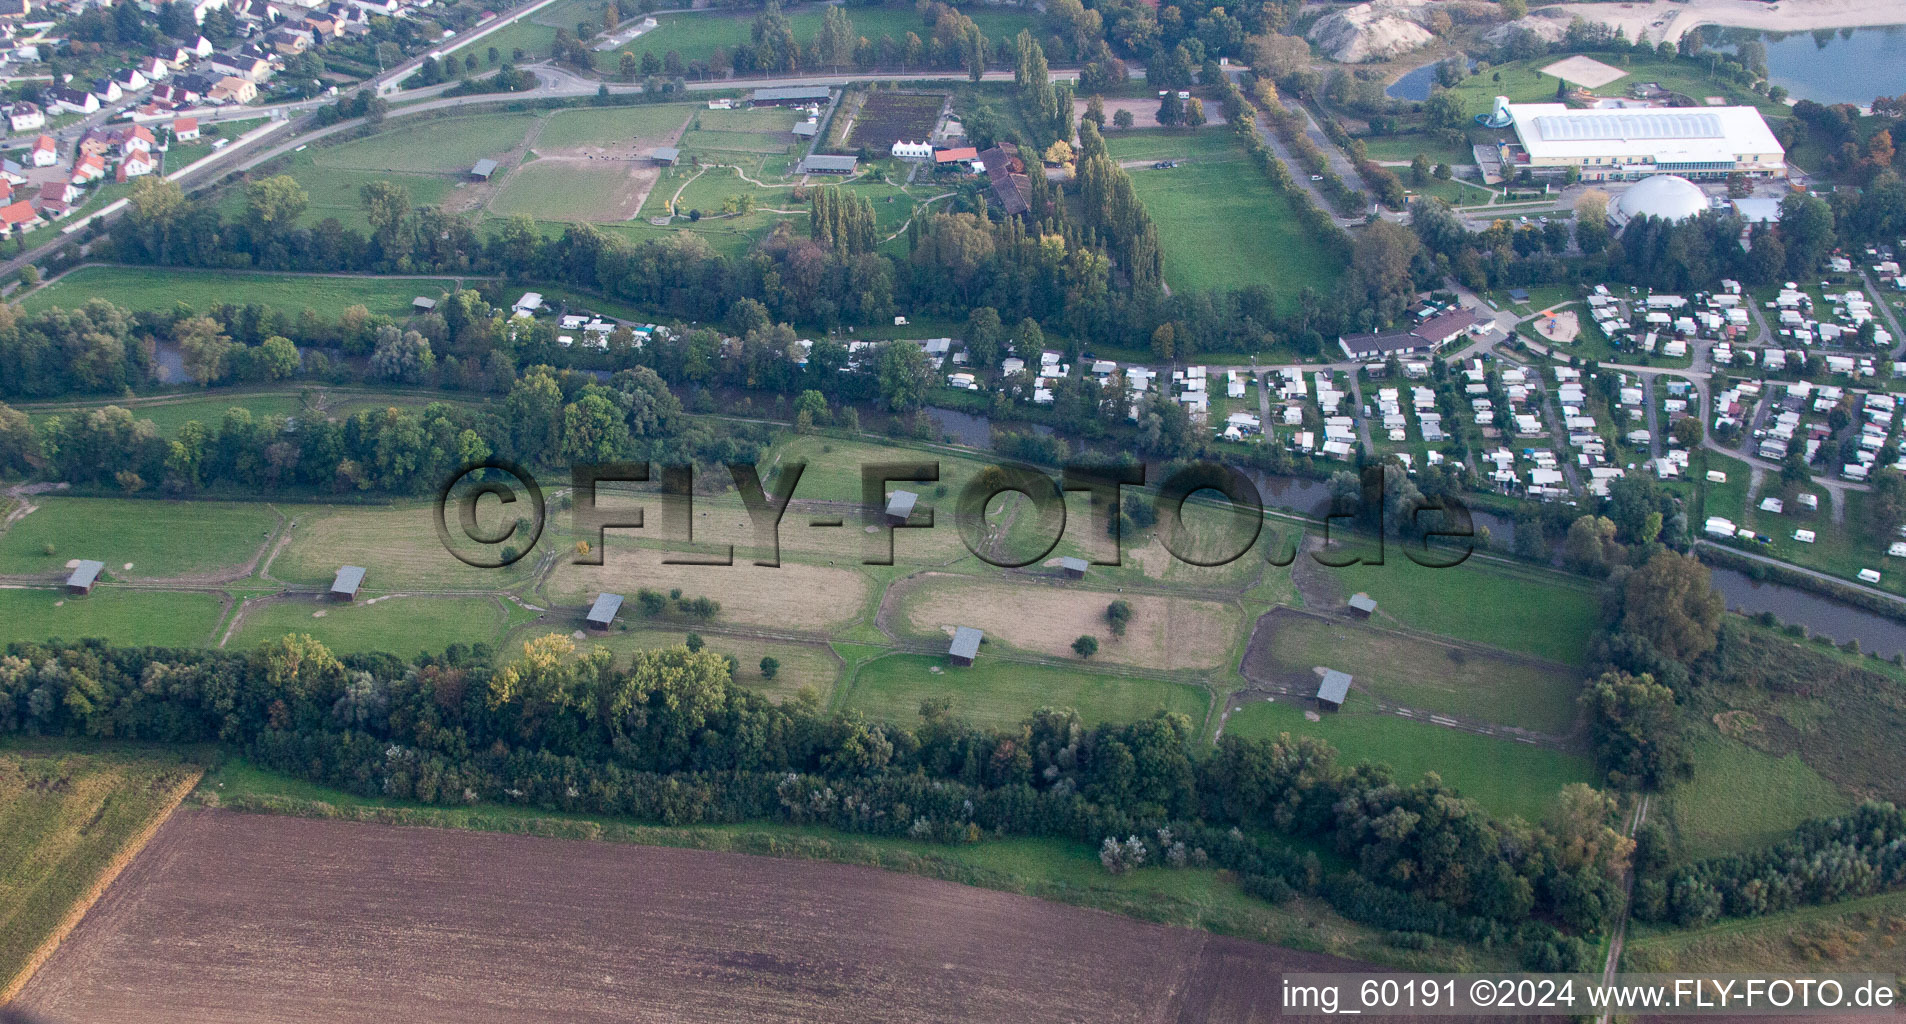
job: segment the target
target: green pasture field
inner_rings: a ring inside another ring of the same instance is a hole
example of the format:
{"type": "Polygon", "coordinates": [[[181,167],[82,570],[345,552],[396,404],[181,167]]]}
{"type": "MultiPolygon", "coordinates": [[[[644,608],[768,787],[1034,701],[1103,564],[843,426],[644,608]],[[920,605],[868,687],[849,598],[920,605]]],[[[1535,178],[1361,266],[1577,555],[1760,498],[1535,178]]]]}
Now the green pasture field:
{"type": "Polygon", "coordinates": [[[305,417],[320,415],[340,420],[364,409],[379,410],[392,407],[420,410],[433,402],[446,401],[442,394],[325,392],[323,402],[309,407],[301,393],[277,391],[219,391],[204,395],[162,396],[156,399],[89,402],[83,405],[47,404],[19,407],[38,428],[53,416],[70,417],[115,404],[128,409],[137,420],[150,420],[162,436],[172,437],[186,423],[195,420],[214,432],[229,409],[246,408],[258,420],[268,416],[305,417]]]}
{"type": "Polygon", "coordinates": [[[1450,568],[1429,568],[1412,563],[1395,544],[1386,545],[1384,565],[1360,564],[1344,568],[1307,567],[1305,571],[1333,582],[1340,600],[1364,591],[1378,602],[1378,620],[1389,619],[1408,627],[1529,654],[1570,665],[1581,665],[1598,622],[1598,599],[1593,589],[1556,574],[1532,572],[1474,558],[1450,568]]]}
{"type": "Polygon", "coordinates": [[[242,624],[227,646],[242,651],[291,633],[310,634],[336,653],[386,652],[409,658],[420,652],[438,653],[452,643],[498,643],[513,619],[527,620],[533,614],[493,597],[452,597],[402,596],[350,603],[293,599],[275,600],[244,609],[242,624]]]}
{"type": "MultiPolygon", "coordinates": [[[[1192,290],[1268,285],[1282,306],[1292,306],[1304,286],[1326,290],[1343,263],[1316,245],[1305,233],[1287,199],[1277,193],[1234,141],[1227,155],[1216,151],[1173,169],[1159,170],[1143,167],[1129,171],[1138,196],[1157,227],[1165,259],[1165,278],[1173,288],[1192,290]]],[[[1119,159],[1133,159],[1124,153],[1158,147],[1157,141],[1127,147],[1128,135],[1115,138],[1107,150],[1119,159]]],[[[1206,129],[1216,137],[1223,129],[1206,129]]]]}
{"type": "Polygon", "coordinates": [[[983,645],[973,666],[953,666],[945,656],[893,655],[866,662],[841,692],[836,706],[860,711],[872,718],[911,726],[917,722],[920,703],[930,697],[948,697],[955,715],[980,726],[1003,727],[1017,723],[1044,706],[1074,708],[1087,723],[1135,721],[1162,708],[1187,715],[1196,726],[1204,721],[1209,703],[1204,692],[1194,686],[1104,674],[1084,665],[1077,669],[1009,663],[990,656],[983,645]]]}
{"type": "MultiPolygon", "coordinates": [[[[1445,163],[1453,166],[1474,165],[1474,156],[1467,144],[1446,142],[1421,132],[1363,137],[1367,158],[1377,161],[1411,161],[1420,153],[1432,164],[1445,163]]],[[[1407,174],[1408,167],[1399,170],[1407,174]]]]}
{"type": "MultiPolygon", "coordinates": [[[[459,188],[460,175],[449,171],[434,174],[379,171],[334,166],[314,161],[312,152],[293,154],[283,173],[292,175],[306,191],[309,203],[299,223],[311,227],[328,218],[335,218],[342,226],[368,233],[370,229],[362,198],[362,189],[371,182],[384,181],[403,186],[415,205],[441,205],[459,188]]],[[[243,218],[245,208],[243,189],[233,188],[226,191],[220,199],[220,210],[227,218],[243,218]]]]}
{"type": "Polygon", "coordinates": [[[536,138],[535,147],[544,151],[591,145],[602,145],[638,139],[654,139],[668,136],[684,126],[696,111],[706,109],[698,104],[672,103],[637,105],[607,108],[585,108],[562,110],[548,116],[536,138]]]}
{"type": "Polygon", "coordinates": [[[1414,954],[1384,943],[1383,934],[1347,921],[1319,901],[1300,896],[1278,905],[1247,895],[1228,872],[1198,868],[1106,874],[1091,846],[1046,839],[989,839],[972,845],[952,845],[883,837],[850,836],[820,827],[759,823],[674,829],[603,816],[591,817],[532,808],[481,804],[472,807],[442,808],[380,798],[362,798],[264,770],[236,757],[225,760],[201,782],[196,797],[207,804],[316,817],[368,820],[398,820],[417,825],[601,839],[610,841],[819,859],[876,866],[1103,909],[1157,923],[1204,928],[1227,935],[1427,969],[1485,969],[1511,966],[1503,956],[1439,941],[1434,951],[1414,954]]]}
{"type": "Polygon", "coordinates": [[[220,597],[212,593],[129,590],[106,585],[83,597],[69,597],[60,589],[0,589],[0,644],[20,640],[103,638],[113,644],[126,647],[153,646],[197,647],[206,644],[221,615],[220,597]]]}
{"type": "MultiPolygon", "coordinates": [[[[355,564],[368,568],[364,589],[370,595],[411,590],[460,590],[491,593],[525,581],[536,559],[530,555],[506,568],[486,569],[466,565],[444,549],[437,534],[433,512],[427,503],[398,506],[301,506],[284,510],[294,522],[290,540],[268,567],[273,581],[303,586],[328,585],[340,565],[355,564]]],[[[503,520],[490,521],[488,511],[481,513],[486,529],[499,525],[503,520]]],[[[538,546],[556,543],[547,528],[538,546]]],[[[561,525],[552,509],[548,522],[552,528],[561,525]]]]}
{"type": "Polygon", "coordinates": [[[1741,527],[1749,523],[1749,515],[1746,498],[1751,479],[1751,467],[1743,461],[1703,448],[1695,451],[1688,477],[1700,499],[1690,520],[1697,531],[1706,517],[1723,516],[1741,527]],[[1726,483],[1709,483],[1706,477],[1707,471],[1719,471],[1726,475],[1726,483]]]}
{"type": "Polygon", "coordinates": [[[1248,159],[1244,155],[1227,127],[1208,125],[1197,129],[1150,128],[1126,130],[1110,127],[1103,133],[1108,155],[1116,161],[1155,160],[1173,159],[1192,162],[1207,161],[1229,162],[1248,159]]]}
{"type": "Polygon", "coordinates": [[[1694,767],[1693,779],[1681,783],[1653,803],[1650,816],[1666,825],[1679,841],[1682,855],[1689,860],[1737,853],[1765,846],[1787,836],[1801,822],[1850,810],[1855,801],[1793,753],[1778,757],[1718,734],[1710,722],[1695,722],[1689,751],[1694,767]]]}
{"type": "Polygon", "coordinates": [[[563,0],[528,17],[519,19],[507,26],[448,55],[460,62],[465,55],[475,53],[483,74],[491,73],[487,61],[487,49],[497,47],[502,61],[512,60],[514,50],[522,49],[525,55],[523,63],[550,56],[557,28],[564,28],[574,34],[578,22],[586,22],[599,28],[607,0],[563,0]]]}
{"type": "MultiPolygon", "coordinates": [[[[1749,90],[1707,78],[1704,62],[1684,60],[1669,61],[1625,55],[1619,58],[1604,54],[1587,55],[1628,72],[1627,76],[1594,91],[1600,96],[1627,96],[1633,85],[1652,82],[1694,98],[1698,106],[1707,96],[1721,96],[1730,104],[1755,106],[1769,116],[1788,117],[1789,109],[1749,90]]],[[[1568,55],[1559,53],[1490,67],[1486,72],[1469,76],[1451,91],[1463,100],[1469,115],[1485,113],[1492,109],[1495,96],[1502,95],[1518,103],[1555,102],[1558,79],[1538,72],[1568,55]]]]}
{"type": "Polygon", "coordinates": [[[779,492],[776,474],[783,463],[804,461],[806,465],[794,494],[795,500],[859,501],[862,496],[862,466],[891,463],[938,463],[939,482],[916,484],[889,482],[885,490],[908,489],[920,494],[924,503],[954,508],[961,488],[990,461],[953,455],[943,451],[811,435],[788,434],[778,440],[759,462],[764,488],[779,492]],[[948,489],[944,496],[936,494],[940,484],[948,489]]]}
{"type": "Polygon", "coordinates": [[[1308,680],[1317,665],[1351,673],[1358,687],[1389,703],[1421,711],[1434,711],[1561,736],[1568,734],[1577,717],[1576,699],[1581,685],[1579,674],[1565,669],[1551,669],[1517,659],[1487,656],[1465,648],[1447,647],[1401,634],[1348,623],[1322,621],[1305,616],[1284,614],[1261,627],[1269,630],[1270,671],[1278,678],[1293,677],[1308,680]]]}
{"type": "Polygon", "coordinates": [[[56,931],[77,904],[92,897],[104,874],[129,851],[128,846],[168,808],[180,788],[197,769],[181,763],[181,758],[121,753],[80,753],[11,743],[0,751],[0,880],[0,987],[7,992],[42,942],[56,931]]]}
{"type": "Polygon", "coordinates": [[[406,279],[196,271],[109,266],[80,268],[25,296],[20,304],[28,314],[55,307],[76,308],[95,296],[132,310],[168,310],[181,301],[199,311],[220,303],[261,303],[295,314],[308,307],[332,315],[350,305],[363,304],[370,312],[399,318],[409,316],[411,300],[420,294],[434,297],[456,286],[453,278],[406,279]]]}
{"type": "Polygon", "coordinates": [[[1319,722],[1306,721],[1302,708],[1286,700],[1255,701],[1230,714],[1224,726],[1225,734],[1272,741],[1281,733],[1316,736],[1337,747],[1346,763],[1379,763],[1391,765],[1399,781],[1412,782],[1433,771],[1450,787],[1480,802],[1495,815],[1517,815],[1531,821],[1541,820],[1553,807],[1557,793],[1568,783],[1595,783],[1597,774],[1588,758],[1525,743],[1476,734],[1377,712],[1365,696],[1353,692],[1343,711],[1321,713],[1319,722]]]}
{"type": "Polygon", "coordinates": [[[315,166],[390,173],[466,173],[477,160],[497,156],[521,144],[537,116],[529,113],[490,113],[425,120],[371,136],[314,151],[311,158],[315,166]]]}
{"type": "MultiPolygon", "coordinates": [[[[823,704],[831,697],[841,674],[841,660],[824,644],[781,641],[703,632],[707,650],[734,657],[739,664],[732,677],[739,686],[762,693],[778,703],[795,696],[804,688],[811,689],[823,704]],[[774,679],[764,678],[759,664],[764,656],[773,656],[780,664],[774,679]]],[[[696,627],[685,625],[678,629],[647,625],[631,626],[624,623],[605,633],[591,633],[586,642],[615,652],[624,664],[635,651],[679,646],[696,627]]],[[[536,635],[542,630],[538,627],[526,631],[526,635],[536,635]]]]}
{"type": "Polygon", "coordinates": [[[73,559],[96,559],[106,563],[106,577],[157,580],[239,567],[260,550],[279,520],[271,506],[263,504],[65,497],[50,495],[32,498],[38,508],[0,534],[0,574],[66,574],[66,563],[73,559]]]}
{"type": "Polygon", "coordinates": [[[599,218],[617,201],[611,197],[634,188],[628,164],[615,161],[591,162],[542,160],[530,163],[518,169],[489,204],[489,211],[497,216],[527,215],[537,220],[554,221],[587,221],[599,218]]]}

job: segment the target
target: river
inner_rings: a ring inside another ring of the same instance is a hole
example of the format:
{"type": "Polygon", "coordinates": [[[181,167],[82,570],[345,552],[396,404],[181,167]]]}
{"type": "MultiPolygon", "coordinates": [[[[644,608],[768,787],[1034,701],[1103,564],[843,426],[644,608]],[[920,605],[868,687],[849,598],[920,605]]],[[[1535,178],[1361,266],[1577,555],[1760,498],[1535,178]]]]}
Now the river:
{"type": "Polygon", "coordinates": [[[1906,94],[1906,24],[1884,27],[1811,31],[1781,34],[1712,26],[1702,29],[1703,43],[1730,50],[1747,41],[1756,39],[1765,45],[1770,81],[1786,88],[1793,97],[1827,103],[1871,104],[1876,97],[1906,94]]]}

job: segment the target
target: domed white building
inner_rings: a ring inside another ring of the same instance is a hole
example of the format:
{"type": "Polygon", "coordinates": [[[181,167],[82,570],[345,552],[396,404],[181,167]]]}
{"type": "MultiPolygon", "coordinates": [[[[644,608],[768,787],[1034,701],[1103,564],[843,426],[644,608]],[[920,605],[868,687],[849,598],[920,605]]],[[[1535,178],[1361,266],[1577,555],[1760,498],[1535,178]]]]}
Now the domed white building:
{"type": "Polygon", "coordinates": [[[1673,222],[1694,218],[1709,207],[1708,198],[1700,188],[1685,178],[1673,175],[1657,174],[1645,178],[1620,195],[1609,207],[1610,221],[1619,228],[1636,217],[1651,216],[1673,222]]]}

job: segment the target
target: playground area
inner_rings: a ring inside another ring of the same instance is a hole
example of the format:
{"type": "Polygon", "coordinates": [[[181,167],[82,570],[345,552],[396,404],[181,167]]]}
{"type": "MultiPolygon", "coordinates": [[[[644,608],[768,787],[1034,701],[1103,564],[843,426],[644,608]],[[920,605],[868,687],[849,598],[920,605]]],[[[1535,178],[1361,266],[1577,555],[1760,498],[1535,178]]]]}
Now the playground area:
{"type": "Polygon", "coordinates": [[[1535,322],[1535,329],[1544,339],[1557,344],[1570,344],[1576,340],[1580,329],[1578,314],[1572,310],[1557,311],[1549,310],[1540,314],[1535,322]]]}

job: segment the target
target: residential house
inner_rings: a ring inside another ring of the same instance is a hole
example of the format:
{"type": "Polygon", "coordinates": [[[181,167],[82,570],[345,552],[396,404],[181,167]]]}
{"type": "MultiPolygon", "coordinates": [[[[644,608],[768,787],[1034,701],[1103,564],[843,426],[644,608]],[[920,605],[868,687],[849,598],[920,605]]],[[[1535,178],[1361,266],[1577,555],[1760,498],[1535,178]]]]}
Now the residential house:
{"type": "Polygon", "coordinates": [[[156,83],[170,76],[172,68],[166,61],[155,56],[140,59],[135,65],[136,72],[141,75],[150,83],[156,83]]]}
{"type": "MultiPolygon", "coordinates": [[[[169,71],[175,71],[184,70],[195,57],[194,52],[186,48],[172,45],[164,45],[155,52],[153,59],[166,65],[169,71]]],[[[148,78],[153,76],[148,72],[148,78]]]]}
{"type": "Polygon", "coordinates": [[[13,104],[7,115],[12,129],[16,133],[44,128],[45,123],[45,115],[42,109],[34,103],[22,101],[13,104]]]}
{"type": "Polygon", "coordinates": [[[125,96],[125,92],[118,83],[109,78],[94,79],[91,92],[103,103],[111,103],[121,101],[125,96]]]}
{"type": "Polygon", "coordinates": [[[192,56],[198,58],[207,58],[216,53],[216,48],[202,35],[197,37],[190,49],[192,56]]]}
{"type": "Polygon", "coordinates": [[[74,166],[71,182],[82,185],[103,179],[106,173],[105,158],[99,154],[83,155],[74,166]]]}
{"type": "Polygon", "coordinates": [[[31,164],[36,167],[47,167],[56,165],[59,161],[59,153],[57,144],[52,136],[42,134],[36,140],[32,149],[31,164]]]}
{"type": "Polygon", "coordinates": [[[31,230],[42,222],[39,214],[28,201],[20,200],[0,208],[0,237],[31,230]]]}
{"type": "Polygon", "coordinates": [[[156,86],[151,96],[155,103],[169,104],[175,107],[196,105],[202,99],[202,92],[193,86],[191,80],[196,76],[186,75],[175,82],[156,86]]]}
{"type": "Polygon", "coordinates": [[[0,0],[0,19],[23,19],[30,15],[32,7],[31,0],[0,0]]]}
{"type": "Polygon", "coordinates": [[[260,57],[240,54],[218,54],[205,60],[205,67],[212,72],[227,76],[236,77],[255,83],[266,81],[271,77],[272,70],[268,61],[260,57]]]}
{"type": "Polygon", "coordinates": [[[184,142],[197,141],[200,137],[200,126],[197,118],[179,118],[172,123],[173,136],[177,141],[184,142]]]}
{"type": "Polygon", "coordinates": [[[276,52],[283,55],[291,56],[306,52],[313,46],[313,33],[306,29],[280,27],[271,30],[266,37],[276,52]]]}
{"type": "Polygon", "coordinates": [[[208,13],[213,10],[224,9],[227,5],[226,0],[191,0],[191,10],[196,24],[202,25],[208,13]]]}
{"type": "Polygon", "coordinates": [[[206,96],[207,101],[216,104],[249,104],[257,99],[257,87],[252,81],[236,76],[230,76],[221,80],[206,96]]]}
{"type": "Polygon", "coordinates": [[[156,158],[148,152],[135,150],[127,154],[119,163],[115,180],[121,183],[153,172],[157,166],[156,158]]]}
{"type": "Polygon", "coordinates": [[[48,90],[45,96],[59,111],[86,114],[96,113],[100,108],[100,102],[98,97],[89,92],[62,86],[48,90]]]}
{"type": "Polygon", "coordinates": [[[77,204],[69,201],[62,197],[49,195],[43,190],[38,202],[38,209],[43,219],[50,220],[58,220],[63,219],[72,213],[77,204]]]}
{"type": "Polygon", "coordinates": [[[112,78],[113,83],[119,86],[123,92],[129,93],[141,91],[151,86],[151,81],[136,67],[115,72],[112,78]]]}

